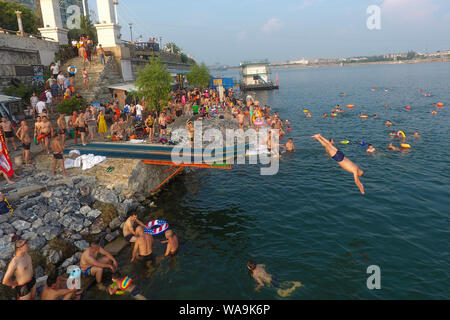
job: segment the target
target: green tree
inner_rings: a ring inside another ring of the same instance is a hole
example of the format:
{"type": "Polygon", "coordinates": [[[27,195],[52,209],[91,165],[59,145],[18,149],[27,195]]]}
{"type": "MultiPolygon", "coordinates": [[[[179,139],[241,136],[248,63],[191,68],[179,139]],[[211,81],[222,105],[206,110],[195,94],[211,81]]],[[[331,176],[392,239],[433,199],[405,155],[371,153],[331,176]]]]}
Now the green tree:
{"type": "Polygon", "coordinates": [[[164,106],[166,106],[171,97],[170,94],[172,90],[172,86],[171,85],[172,79],[169,73],[165,69],[162,63],[161,59],[153,56],[144,69],[139,72],[135,84],[137,88],[137,95],[144,98],[148,109],[151,110],[161,111],[164,106]]]}
{"type": "Polygon", "coordinates": [[[167,51],[168,50],[172,53],[177,54],[181,53],[181,49],[174,43],[173,42],[166,44],[167,51]]]}
{"type": "Polygon", "coordinates": [[[0,27],[9,30],[14,31],[18,31],[18,25],[16,11],[22,11],[22,22],[25,33],[36,34],[37,32],[37,26],[38,16],[31,10],[19,4],[2,0],[0,3],[0,27]]]}
{"type": "Polygon", "coordinates": [[[96,29],[92,23],[91,19],[90,21],[90,17],[89,15],[87,16],[81,16],[80,19],[80,28],[78,29],[73,29],[69,30],[68,36],[69,40],[73,39],[77,39],[78,40],[81,36],[82,35],[86,35],[90,37],[94,42],[94,44],[97,44],[97,33],[96,29]]]}
{"type": "Polygon", "coordinates": [[[191,69],[186,75],[187,80],[190,85],[199,88],[205,88],[209,86],[210,82],[210,75],[209,70],[203,62],[199,67],[199,65],[195,63],[192,67],[191,69]]]}

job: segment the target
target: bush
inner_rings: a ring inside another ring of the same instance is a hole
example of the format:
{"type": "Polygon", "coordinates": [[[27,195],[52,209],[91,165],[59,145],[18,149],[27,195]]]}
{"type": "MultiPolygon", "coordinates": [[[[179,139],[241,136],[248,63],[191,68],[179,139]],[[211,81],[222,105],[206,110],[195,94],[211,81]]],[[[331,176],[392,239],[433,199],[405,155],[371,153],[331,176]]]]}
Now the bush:
{"type": "Polygon", "coordinates": [[[22,83],[19,81],[18,85],[14,85],[12,84],[6,89],[5,90],[5,94],[11,96],[22,98],[22,100],[26,103],[28,103],[31,97],[33,92],[36,92],[36,95],[39,97],[42,92],[44,91],[44,87],[42,85],[38,86],[26,86],[22,83]]]}
{"type": "Polygon", "coordinates": [[[101,211],[102,212],[101,217],[103,221],[106,225],[108,225],[115,219],[119,216],[118,212],[114,205],[100,202],[97,202],[94,204],[94,208],[101,211]]]}
{"type": "Polygon", "coordinates": [[[58,112],[63,114],[70,115],[75,111],[77,111],[84,108],[84,101],[81,99],[77,99],[79,98],[72,97],[71,99],[63,100],[60,103],[57,108],[58,112]]]}

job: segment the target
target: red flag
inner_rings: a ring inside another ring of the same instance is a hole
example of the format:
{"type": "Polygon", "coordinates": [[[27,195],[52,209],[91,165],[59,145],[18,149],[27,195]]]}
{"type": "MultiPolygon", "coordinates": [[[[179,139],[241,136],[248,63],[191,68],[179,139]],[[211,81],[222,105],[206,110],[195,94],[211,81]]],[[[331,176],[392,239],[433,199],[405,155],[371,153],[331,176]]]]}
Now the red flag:
{"type": "Polygon", "coordinates": [[[6,147],[5,141],[4,139],[3,132],[0,128],[0,138],[1,142],[0,151],[0,169],[10,178],[13,176],[14,172],[11,160],[9,156],[9,153],[6,147]]]}

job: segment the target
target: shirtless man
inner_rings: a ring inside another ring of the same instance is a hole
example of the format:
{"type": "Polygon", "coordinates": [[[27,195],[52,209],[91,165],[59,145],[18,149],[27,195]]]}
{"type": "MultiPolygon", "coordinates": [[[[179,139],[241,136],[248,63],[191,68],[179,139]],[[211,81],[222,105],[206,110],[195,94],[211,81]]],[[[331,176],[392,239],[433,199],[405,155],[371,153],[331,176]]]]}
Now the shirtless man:
{"type": "Polygon", "coordinates": [[[4,134],[6,147],[8,150],[8,141],[11,141],[16,152],[17,148],[14,137],[14,131],[12,125],[12,123],[4,117],[2,117],[2,121],[0,124],[0,126],[4,134]]]}
{"type": "Polygon", "coordinates": [[[396,147],[391,143],[388,145],[388,149],[391,151],[400,151],[400,149],[396,147]]]}
{"type": "Polygon", "coordinates": [[[293,141],[292,137],[291,139],[290,137],[288,141],[286,144],[286,151],[289,152],[293,152],[295,151],[295,147],[293,141]]]}
{"type": "Polygon", "coordinates": [[[124,138],[124,131],[121,126],[117,120],[115,120],[113,124],[110,128],[111,136],[116,138],[118,140],[123,140],[124,138]]]}
{"type": "Polygon", "coordinates": [[[16,133],[17,138],[22,142],[24,148],[23,153],[23,158],[25,161],[27,167],[33,166],[30,163],[30,157],[31,139],[29,133],[29,128],[27,125],[26,121],[23,120],[21,123],[21,126],[16,133]]]}
{"type": "Polygon", "coordinates": [[[187,127],[188,133],[189,131],[189,136],[191,147],[194,147],[194,126],[192,122],[192,121],[189,120],[186,125],[187,127]]]}
{"type": "Polygon", "coordinates": [[[57,119],[58,131],[59,133],[61,138],[61,142],[63,149],[65,146],[66,137],[67,129],[67,125],[66,123],[64,114],[60,114],[58,120],[57,119]]]}
{"type": "Polygon", "coordinates": [[[54,160],[53,163],[52,172],[54,176],[56,173],[56,168],[58,162],[65,177],[66,176],[67,176],[64,165],[64,149],[62,145],[60,140],[59,133],[57,133],[57,135],[52,139],[51,146],[53,153],[54,160]]]}
{"type": "Polygon", "coordinates": [[[85,118],[83,112],[82,113],[81,111],[76,120],[76,125],[77,129],[76,130],[80,133],[81,137],[81,141],[83,146],[86,146],[86,125],[85,118]]]}
{"type": "Polygon", "coordinates": [[[137,215],[135,214],[131,214],[127,219],[124,224],[123,231],[123,235],[126,241],[130,243],[132,243],[136,241],[136,232],[134,229],[134,224],[135,222],[139,224],[141,226],[145,228],[146,227],[142,222],[137,219],[137,215]]]}
{"type": "Polygon", "coordinates": [[[77,144],[78,137],[77,124],[77,120],[78,116],[76,111],[74,111],[71,117],[68,122],[68,126],[74,131],[74,134],[75,144],[77,144]]]}
{"type": "Polygon", "coordinates": [[[413,137],[420,137],[420,136],[418,132],[419,131],[415,131],[413,137]]]}
{"type": "Polygon", "coordinates": [[[239,129],[244,129],[244,125],[245,117],[244,113],[242,111],[238,111],[237,119],[239,124],[239,129]]]}
{"type": "Polygon", "coordinates": [[[28,253],[29,247],[26,240],[20,239],[15,242],[15,255],[11,261],[5,274],[3,279],[2,284],[9,286],[16,290],[18,298],[18,300],[34,300],[36,293],[36,284],[31,257],[28,253]],[[15,281],[12,280],[14,275],[15,281]]]}
{"type": "Polygon", "coordinates": [[[290,281],[287,283],[292,284],[292,287],[287,289],[281,289],[278,280],[272,275],[267,273],[265,269],[266,265],[262,264],[256,264],[255,262],[249,261],[246,267],[252,272],[252,276],[259,285],[255,288],[256,292],[265,286],[272,286],[278,288],[277,292],[280,296],[285,297],[289,296],[296,288],[302,286],[301,282],[290,281]]]}
{"type": "Polygon", "coordinates": [[[158,120],[160,127],[160,137],[166,136],[167,134],[167,130],[166,116],[165,112],[161,112],[161,113],[158,120]]]}
{"type": "Polygon", "coordinates": [[[375,152],[377,150],[370,144],[369,143],[367,150],[366,149],[367,153],[371,154],[375,152]]]}
{"type": "Polygon", "coordinates": [[[155,258],[152,252],[153,236],[144,232],[144,228],[141,226],[136,227],[136,239],[135,244],[133,250],[131,262],[133,262],[137,259],[145,262],[149,261],[154,262],[155,258]]]}
{"type": "Polygon", "coordinates": [[[115,272],[118,267],[117,262],[114,257],[97,243],[91,243],[91,246],[83,252],[80,261],[80,266],[82,271],[82,275],[87,276],[92,276],[96,278],[97,285],[102,289],[106,289],[101,284],[103,272],[103,268],[108,268],[115,272]],[[101,258],[97,259],[98,254],[104,255],[101,258]]]}
{"type": "Polygon", "coordinates": [[[336,161],[337,161],[340,166],[345,170],[353,174],[355,183],[359,189],[362,194],[364,194],[364,188],[362,184],[359,179],[359,177],[363,176],[364,172],[354,163],[350,160],[330,142],[319,134],[317,134],[311,137],[318,140],[325,149],[329,156],[336,161]]]}
{"type": "Polygon", "coordinates": [[[392,122],[388,120],[388,121],[385,122],[385,124],[388,128],[389,127],[392,125],[392,122]]]}
{"type": "Polygon", "coordinates": [[[49,145],[50,136],[51,138],[54,134],[53,126],[52,126],[50,121],[49,123],[47,116],[42,116],[42,119],[40,125],[40,135],[45,135],[45,137],[43,139],[47,154],[50,154],[49,145]]]}
{"type": "Polygon", "coordinates": [[[163,244],[167,243],[167,247],[166,249],[165,256],[174,256],[176,253],[178,249],[178,239],[176,235],[174,234],[172,230],[168,230],[165,232],[165,236],[167,240],[168,241],[161,241],[162,245],[163,244]]]}
{"type": "Polygon", "coordinates": [[[79,300],[81,292],[77,292],[77,289],[67,289],[66,283],[67,279],[63,277],[58,277],[54,276],[48,278],[45,286],[43,287],[41,295],[41,300],[79,300]]]}

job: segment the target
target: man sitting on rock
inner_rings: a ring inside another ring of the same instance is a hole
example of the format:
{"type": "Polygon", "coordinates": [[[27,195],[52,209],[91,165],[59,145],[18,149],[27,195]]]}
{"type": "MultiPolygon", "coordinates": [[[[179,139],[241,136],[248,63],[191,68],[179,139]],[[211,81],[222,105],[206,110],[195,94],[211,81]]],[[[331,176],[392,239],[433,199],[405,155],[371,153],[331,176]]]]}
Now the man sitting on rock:
{"type": "Polygon", "coordinates": [[[46,285],[43,287],[41,295],[41,300],[80,300],[81,292],[77,292],[77,288],[71,289],[67,289],[67,278],[61,277],[56,277],[56,275],[48,277],[46,285]]]}
{"type": "Polygon", "coordinates": [[[136,232],[134,228],[134,223],[138,224],[144,228],[146,228],[145,224],[138,220],[136,214],[131,214],[127,219],[124,224],[123,231],[123,235],[126,241],[130,243],[134,243],[136,240],[136,232]]]}
{"type": "Polygon", "coordinates": [[[123,128],[119,123],[116,119],[110,129],[111,133],[111,137],[112,136],[114,141],[118,140],[123,140],[124,138],[124,133],[125,133],[123,128]],[[115,140],[114,139],[115,137],[115,140]]]}
{"type": "Polygon", "coordinates": [[[82,272],[83,276],[92,276],[96,278],[97,285],[99,289],[104,290],[105,288],[101,282],[104,268],[108,268],[115,272],[118,266],[117,262],[114,257],[97,243],[93,242],[90,247],[85,250],[82,255],[80,261],[80,265],[82,272]],[[102,258],[97,259],[98,254],[104,255],[102,258]]]}

